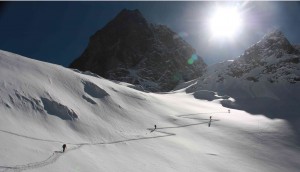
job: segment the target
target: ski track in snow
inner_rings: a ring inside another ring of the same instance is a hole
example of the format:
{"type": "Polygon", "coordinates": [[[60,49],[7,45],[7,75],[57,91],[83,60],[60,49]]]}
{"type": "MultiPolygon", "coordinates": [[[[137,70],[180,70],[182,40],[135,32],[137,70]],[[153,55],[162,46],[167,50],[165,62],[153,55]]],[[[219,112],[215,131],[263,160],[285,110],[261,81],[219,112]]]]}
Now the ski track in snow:
{"type": "Polygon", "coordinates": [[[27,136],[23,135],[8,131],[2,130],[0,128],[0,132],[3,132],[4,133],[13,135],[29,139],[34,140],[48,142],[62,143],[64,142],[53,140],[43,139],[27,136]]]}
{"type": "MultiPolygon", "coordinates": [[[[37,162],[31,163],[24,165],[18,165],[9,167],[1,166],[0,167],[4,169],[5,170],[1,172],[20,172],[26,170],[33,169],[45,166],[53,163],[58,160],[59,157],[63,155],[62,151],[54,151],[51,156],[50,156],[45,160],[37,162]]],[[[66,153],[80,148],[82,146],[77,146],[72,148],[71,148],[64,152],[66,153]]]]}
{"type": "MultiPolygon", "coordinates": [[[[164,134],[164,135],[155,136],[149,137],[143,137],[120,140],[109,142],[105,142],[83,143],[65,143],[67,144],[75,146],[74,147],[67,149],[64,154],[62,151],[55,151],[46,159],[42,161],[35,162],[23,165],[9,166],[0,166],[0,170],[3,170],[0,172],[19,172],[31,169],[39,168],[45,166],[52,164],[58,160],[62,155],[74,150],[76,150],[82,147],[82,146],[103,145],[115,144],[125,142],[135,141],[142,140],[152,139],[165,137],[174,136],[177,134],[168,132],[160,131],[156,131],[159,130],[176,128],[180,128],[192,126],[203,124],[207,124],[209,123],[209,119],[197,118],[192,118],[188,116],[203,114],[209,114],[207,113],[196,113],[198,114],[179,115],[178,117],[201,120],[206,120],[207,122],[188,124],[176,126],[166,127],[159,127],[155,129],[151,128],[146,128],[152,132],[156,132],[164,134]]],[[[0,132],[2,132],[8,134],[33,140],[48,142],[63,143],[65,142],[60,141],[44,139],[37,138],[23,135],[3,130],[0,130],[0,132]]],[[[212,119],[211,122],[214,122],[219,121],[218,119],[212,119]]],[[[225,112],[212,112],[215,113],[227,113],[225,112]]]]}

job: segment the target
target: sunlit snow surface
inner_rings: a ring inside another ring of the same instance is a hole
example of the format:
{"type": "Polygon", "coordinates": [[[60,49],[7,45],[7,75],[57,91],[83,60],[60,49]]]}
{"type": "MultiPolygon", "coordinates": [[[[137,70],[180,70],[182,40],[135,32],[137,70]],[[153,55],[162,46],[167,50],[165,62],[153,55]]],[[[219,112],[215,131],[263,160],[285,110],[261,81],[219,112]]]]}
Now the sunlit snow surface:
{"type": "Polygon", "coordinates": [[[114,172],[123,171],[137,172],[144,171],[195,171],[262,172],[298,172],[300,168],[300,151],[297,134],[288,121],[281,119],[271,119],[259,114],[253,115],[241,110],[229,109],[221,105],[222,100],[234,100],[227,96],[218,95],[210,91],[202,91],[186,93],[184,89],[174,92],[157,94],[140,92],[131,88],[128,84],[112,82],[95,75],[64,68],[60,66],[33,60],[0,50],[0,111],[1,115],[0,126],[0,171],[90,171],[110,171],[114,172]],[[67,143],[67,149],[65,153],[61,153],[63,143],[67,143]],[[212,100],[201,100],[203,96],[212,100]],[[207,126],[212,115],[211,126],[207,126]],[[153,126],[157,124],[157,129],[153,131],[153,126]]]}

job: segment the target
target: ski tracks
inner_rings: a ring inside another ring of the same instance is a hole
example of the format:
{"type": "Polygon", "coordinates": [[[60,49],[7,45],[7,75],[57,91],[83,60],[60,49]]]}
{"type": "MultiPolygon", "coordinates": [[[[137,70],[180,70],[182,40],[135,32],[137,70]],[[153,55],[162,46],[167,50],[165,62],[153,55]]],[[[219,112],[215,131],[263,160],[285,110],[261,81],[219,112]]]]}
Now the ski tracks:
{"type": "MultiPolygon", "coordinates": [[[[23,165],[9,166],[0,166],[0,172],[19,172],[31,169],[34,169],[46,166],[52,164],[58,160],[61,156],[71,151],[76,150],[82,147],[83,146],[102,145],[116,144],[118,143],[134,141],[141,140],[151,139],[165,137],[176,135],[176,134],[164,132],[156,131],[164,134],[164,135],[155,136],[151,137],[143,137],[128,139],[115,141],[109,142],[105,142],[85,143],[78,143],[74,144],[72,143],[68,143],[66,144],[73,145],[75,146],[67,149],[64,154],[62,151],[55,151],[46,159],[42,161],[31,163],[23,165]]],[[[45,141],[46,140],[40,139],[41,141],[45,141]]]]}
{"type": "MultiPolygon", "coordinates": [[[[29,164],[12,166],[0,166],[0,172],[19,172],[31,169],[34,169],[46,166],[52,164],[58,160],[61,156],[71,151],[76,150],[82,147],[82,146],[101,145],[115,144],[119,143],[126,142],[141,140],[152,139],[166,137],[173,136],[177,135],[174,133],[159,131],[156,130],[175,128],[179,128],[197,125],[203,124],[209,122],[201,122],[203,123],[188,124],[180,126],[168,127],[163,127],[155,129],[151,129],[149,128],[147,129],[151,132],[155,131],[156,132],[164,134],[164,135],[153,136],[149,137],[143,137],[128,139],[109,142],[84,143],[66,143],[75,147],[69,148],[63,153],[62,151],[55,151],[46,159],[42,161],[30,163],[29,164]]],[[[0,130],[2,132],[29,139],[42,141],[49,142],[64,143],[60,141],[42,139],[26,136],[15,133],[2,130],[0,130]]],[[[198,115],[200,114],[189,114],[187,115],[181,115],[177,117],[179,117],[186,118],[195,119],[197,118],[191,118],[188,116],[198,115]]],[[[207,119],[197,119],[199,120],[209,120],[207,119]]],[[[214,121],[219,121],[217,120],[211,120],[214,121]]]]}
{"type": "Polygon", "coordinates": [[[70,148],[64,153],[61,151],[54,151],[51,156],[50,156],[46,159],[42,161],[31,163],[23,165],[9,166],[0,166],[0,169],[4,169],[0,172],[19,172],[31,169],[39,168],[47,165],[52,164],[56,161],[63,155],[69,152],[80,148],[83,145],[77,145],[79,146],[75,146],[71,148],[70,148]]]}

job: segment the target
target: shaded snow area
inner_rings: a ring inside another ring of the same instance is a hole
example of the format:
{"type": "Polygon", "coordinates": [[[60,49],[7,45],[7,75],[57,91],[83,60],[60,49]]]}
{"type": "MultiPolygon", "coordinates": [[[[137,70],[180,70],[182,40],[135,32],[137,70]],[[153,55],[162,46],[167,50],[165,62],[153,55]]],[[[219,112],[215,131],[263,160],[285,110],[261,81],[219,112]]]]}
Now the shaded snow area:
{"type": "Polygon", "coordinates": [[[160,171],[197,172],[201,171],[218,172],[283,172],[298,172],[300,167],[300,151],[297,133],[287,120],[271,118],[258,114],[254,115],[242,110],[224,108],[221,104],[222,101],[235,101],[232,97],[221,95],[215,91],[199,90],[187,93],[184,89],[173,92],[156,94],[142,92],[131,88],[130,84],[112,82],[90,73],[84,73],[59,66],[34,60],[4,51],[0,51],[0,150],[0,172],[19,171],[49,172],[58,171],[68,171],[97,172],[102,171],[121,172],[160,171]],[[62,153],[62,147],[64,143],[68,145],[66,151],[62,153]]]}
{"type": "MultiPolygon", "coordinates": [[[[262,79],[267,76],[262,74],[260,80],[255,82],[244,77],[235,77],[231,76],[227,73],[230,69],[230,65],[234,62],[230,61],[220,63],[209,67],[206,73],[198,79],[182,84],[177,87],[177,90],[185,90],[189,93],[200,94],[196,92],[210,90],[210,92],[222,96],[229,96],[235,99],[235,101],[226,100],[221,102],[223,105],[230,108],[236,108],[249,111],[248,112],[257,114],[264,113],[273,118],[299,118],[300,84],[300,82],[291,83],[286,80],[280,80],[275,83],[271,83],[266,79],[262,79]]],[[[295,73],[300,72],[300,63],[299,68],[295,73]]],[[[209,100],[209,98],[201,98],[204,99],[209,100]]],[[[276,73],[272,74],[276,76],[276,73]]]]}

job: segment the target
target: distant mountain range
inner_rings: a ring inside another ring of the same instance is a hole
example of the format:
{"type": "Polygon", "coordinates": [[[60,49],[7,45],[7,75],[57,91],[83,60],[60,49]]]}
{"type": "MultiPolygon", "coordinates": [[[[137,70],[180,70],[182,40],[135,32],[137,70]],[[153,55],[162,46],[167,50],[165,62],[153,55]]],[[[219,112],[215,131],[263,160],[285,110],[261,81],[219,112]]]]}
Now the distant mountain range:
{"type": "Polygon", "coordinates": [[[124,9],[111,21],[105,27],[98,31],[90,38],[89,45],[80,57],[71,63],[70,67],[78,69],[82,71],[90,71],[111,80],[121,81],[131,83],[143,90],[152,91],[170,91],[181,81],[186,81],[197,78],[201,76],[206,66],[202,58],[197,55],[195,50],[177,34],[166,26],[148,23],[138,10],[130,10],[124,9]]]}

